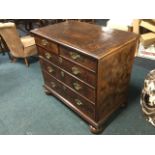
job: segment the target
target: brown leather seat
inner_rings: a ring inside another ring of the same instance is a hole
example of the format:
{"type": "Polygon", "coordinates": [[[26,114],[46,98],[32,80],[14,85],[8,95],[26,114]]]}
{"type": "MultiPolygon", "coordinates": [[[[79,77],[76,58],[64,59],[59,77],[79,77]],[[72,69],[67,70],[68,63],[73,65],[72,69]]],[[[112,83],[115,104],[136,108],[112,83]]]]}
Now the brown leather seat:
{"type": "Polygon", "coordinates": [[[29,64],[27,58],[29,57],[37,54],[37,51],[34,38],[28,35],[20,38],[18,33],[17,32],[16,27],[14,23],[8,22],[10,23],[0,23],[0,36],[3,38],[7,45],[13,58],[14,63],[15,62],[17,58],[24,58],[25,62],[25,63],[28,67],[29,64]]]}

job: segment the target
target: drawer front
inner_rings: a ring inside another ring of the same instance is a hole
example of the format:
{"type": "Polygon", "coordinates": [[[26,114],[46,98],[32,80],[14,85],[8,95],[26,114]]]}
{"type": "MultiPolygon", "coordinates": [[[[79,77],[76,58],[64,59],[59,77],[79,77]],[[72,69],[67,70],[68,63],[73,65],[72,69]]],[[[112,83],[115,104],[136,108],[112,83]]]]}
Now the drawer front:
{"type": "Polygon", "coordinates": [[[75,93],[72,91],[67,87],[62,84],[55,79],[53,78],[47,73],[43,71],[44,78],[45,82],[45,86],[46,85],[56,92],[71,103],[73,108],[77,108],[77,109],[85,114],[91,118],[94,119],[95,112],[94,105],[93,105],[83,98],[79,96],[75,93]]]}
{"type": "Polygon", "coordinates": [[[67,71],[76,77],[89,84],[90,85],[94,86],[95,88],[96,84],[96,77],[95,73],[93,73],[85,69],[84,68],[77,65],[71,62],[66,60],[66,59],[61,58],[61,62],[58,63],[60,63],[60,67],[67,71]]]}
{"type": "Polygon", "coordinates": [[[40,58],[40,62],[43,70],[47,72],[52,76],[53,76],[57,79],[58,79],[73,89],[78,93],[85,97],[92,102],[95,103],[95,89],[92,89],[94,88],[88,86],[82,82],[76,79],[70,75],[66,72],[51,64],[41,59],[40,58]]]}
{"type": "Polygon", "coordinates": [[[38,37],[35,37],[35,40],[36,44],[52,52],[53,53],[58,54],[58,45],[55,43],[44,38],[40,37],[36,36],[38,37]]]}
{"type": "Polygon", "coordinates": [[[55,54],[50,51],[44,49],[40,47],[36,47],[38,48],[39,56],[40,56],[46,59],[47,60],[48,60],[57,65],[59,65],[59,59],[60,57],[59,56],[55,54]]]}
{"type": "Polygon", "coordinates": [[[60,55],[65,58],[69,58],[68,59],[77,63],[78,63],[86,68],[88,68],[88,69],[96,72],[97,62],[96,60],[90,57],[84,55],[76,51],[66,47],[60,46],[60,55]]]}

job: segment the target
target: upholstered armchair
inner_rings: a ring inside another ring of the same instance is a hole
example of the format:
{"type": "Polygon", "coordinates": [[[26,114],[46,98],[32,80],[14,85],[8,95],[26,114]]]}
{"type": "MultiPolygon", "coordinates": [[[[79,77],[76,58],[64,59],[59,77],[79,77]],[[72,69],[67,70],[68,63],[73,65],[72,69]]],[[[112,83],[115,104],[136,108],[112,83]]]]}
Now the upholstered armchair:
{"type": "Polygon", "coordinates": [[[24,58],[24,59],[26,66],[29,66],[28,60],[27,58],[29,57],[37,54],[37,51],[34,38],[28,35],[20,38],[18,32],[17,33],[16,27],[14,23],[8,22],[10,23],[0,23],[0,35],[3,39],[8,47],[10,51],[10,53],[12,57],[12,61],[14,62],[18,59],[16,58],[24,58]]]}

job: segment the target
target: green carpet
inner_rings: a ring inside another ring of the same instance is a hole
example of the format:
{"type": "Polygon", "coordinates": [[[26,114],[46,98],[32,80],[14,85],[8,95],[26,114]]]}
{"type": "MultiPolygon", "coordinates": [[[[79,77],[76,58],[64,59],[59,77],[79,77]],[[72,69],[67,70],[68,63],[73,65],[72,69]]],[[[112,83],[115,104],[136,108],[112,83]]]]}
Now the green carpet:
{"type": "MultiPolygon", "coordinates": [[[[19,60],[16,64],[11,63],[7,55],[4,56],[0,54],[0,134],[7,134],[11,135],[24,134],[30,134],[34,135],[63,134],[71,135],[76,134],[91,134],[89,131],[88,124],[86,123],[73,112],[70,110],[58,100],[54,97],[45,95],[42,87],[43,83],[42,75],[38,61],[32,58],[31,63],[29,69],[25,66],[22,60],[19,60]]],[[[141,89],[143,86],[143,81],[146,75],[150,70],[140,65],[136,62],[139,60],[135,60],[130,83],[129,98],[129,104],[127,108],[119,110],[115,115],[114,119],[110,119],[107,126],[102,134],[104,135],[121,134],[155,134],[155,128],[146,122],[141,112],[141,108],[139,104],[140,95],[141,89]]],[[[142,61],[145,63],[145,60],[142,61]]]]}

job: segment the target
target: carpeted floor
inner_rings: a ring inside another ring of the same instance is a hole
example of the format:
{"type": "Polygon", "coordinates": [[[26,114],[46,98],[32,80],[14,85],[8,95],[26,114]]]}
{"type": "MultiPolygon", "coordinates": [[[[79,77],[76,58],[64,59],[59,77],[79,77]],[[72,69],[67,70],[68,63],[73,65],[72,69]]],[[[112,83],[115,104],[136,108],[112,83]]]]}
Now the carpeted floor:
{"type": "MultiPolygon", "coordinates": [[[[36,135],[41,134],[45,135],[52,134],[65,134],[69,135],[76,134],[90,134],[89,129],[87,124],[73,112],[64,106],[60,101],[53,97],[45,95],[42,87],[43,81],[39,64],[37,60],[33,58],[30,60],[31,64],[29,68],[25,66],[22,60],[19,60],[16,64],[11,63],[7,55],[4,56],[0,53],[0,134],[29,134],[36,135]]],[[[141,112],[141,108],[139,104],[140,94],[143,83],[144,78],[149,71],[154,67],[154,61],[149,61],[140,58],[136,58],[133,69],[132,74],[130,85],[129,98],[129,104],[127,108],[121,109],[107,122],[107,126],[102,134],[104,135],[123,134],[155,134],[155,128],[146,122],[141,112]]]]}

